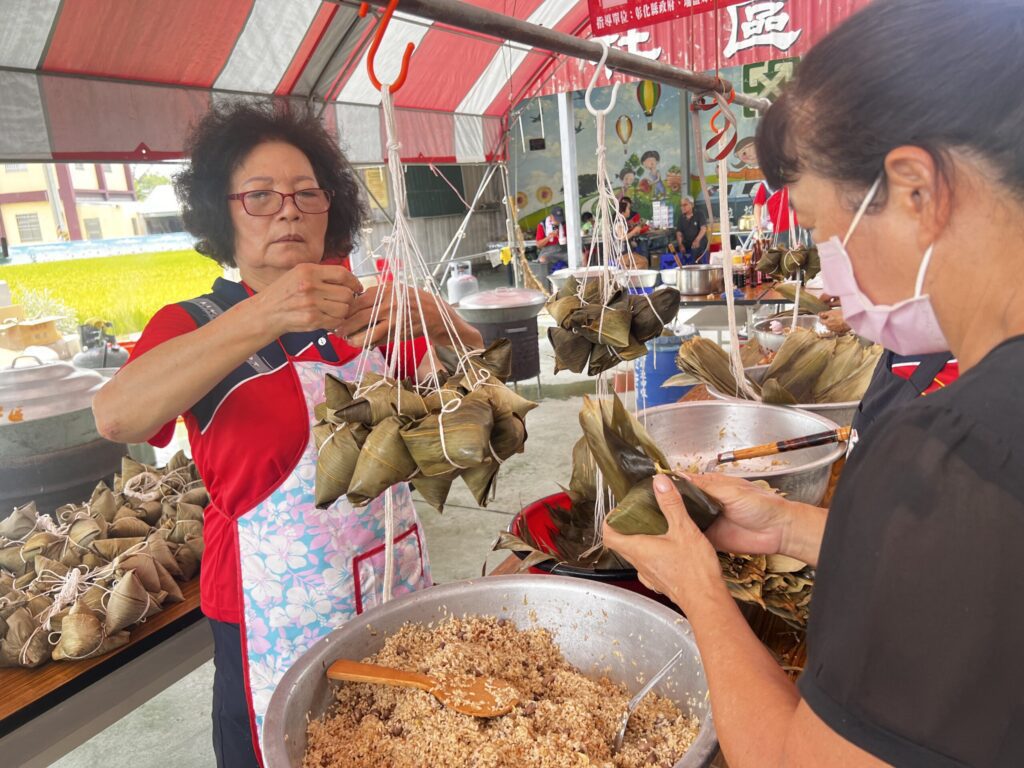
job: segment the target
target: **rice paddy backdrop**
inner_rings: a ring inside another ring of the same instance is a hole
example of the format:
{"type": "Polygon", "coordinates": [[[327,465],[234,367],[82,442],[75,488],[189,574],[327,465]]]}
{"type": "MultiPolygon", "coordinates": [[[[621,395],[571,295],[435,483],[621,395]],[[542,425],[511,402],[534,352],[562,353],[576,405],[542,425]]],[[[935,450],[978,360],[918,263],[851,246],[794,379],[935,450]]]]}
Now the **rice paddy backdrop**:
{"type": "Polygon", "coordinates": [[[150,317],[165,304],[192,298],[207,292],[222,271],[219,265],[194,251],[188,250],[4,266],[0,266],[0,280],[8,282],[14,304],[24,304],[27,316],[58,314],[66,317],[61,326],[66,332],[76,329],[78,322],[97,317],[111,321],[118,336],[141,331],[150,317]]]}

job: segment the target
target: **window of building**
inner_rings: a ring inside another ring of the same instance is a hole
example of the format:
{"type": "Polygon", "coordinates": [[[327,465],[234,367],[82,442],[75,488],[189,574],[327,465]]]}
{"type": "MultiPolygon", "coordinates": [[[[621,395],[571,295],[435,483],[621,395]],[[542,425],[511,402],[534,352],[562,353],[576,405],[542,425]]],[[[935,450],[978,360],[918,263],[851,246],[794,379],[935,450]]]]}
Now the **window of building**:
{"type": "Polygon", "coordinates": [[[27,164],[21,163],[4,163],[4,170],[9,173],[18,172],[26,172],[28,169],[27,164]]]}
{"type": "Polygon", "coordinates": [[[95,239],[101,239],[103,238],[100,220],[97,218],[84,218],[83,222],[85,230],[86,238],[90,240],[95,239]]]}
{"type": "Polygon", "coordinates": [[[384,166],[378,166],[365,168],[361,170],[365,184],[370,193],[369,198],[370,204],[372,208],[387,210],[390,206],[389,198],[388,181],[386,174],[386,170],[384,166]]]}
{"type": "Polygon", "coordinates": [[[84,171],[85,169],[85,164],[81,163],[75,163],[74,165],[74,169],[80,171],[84,171]]]}
{"type": "Polygon", "coordinates": [[[463,182],[462,169],[455,165],[447,165],[437,166],[436,171],[428,166],[409,165],[405,169],[409,213],[410,217],[434,217],[465,214],[465,207],[461,199],[465,197],[463,182]]]}
{"type": "Polygon", "coordinates": [[[103,164],[102,167],[103,171],[105,174],[109,174],[113,172],[112,165],[110,164],[103,164]]]}
{"type": "Polygon", "coordinates": [[[30,213],[28,214],[17,214],[15,218],[21,242],[25,243],[42,241],[42,236],[39,218],[37,213],[30,213]]]}

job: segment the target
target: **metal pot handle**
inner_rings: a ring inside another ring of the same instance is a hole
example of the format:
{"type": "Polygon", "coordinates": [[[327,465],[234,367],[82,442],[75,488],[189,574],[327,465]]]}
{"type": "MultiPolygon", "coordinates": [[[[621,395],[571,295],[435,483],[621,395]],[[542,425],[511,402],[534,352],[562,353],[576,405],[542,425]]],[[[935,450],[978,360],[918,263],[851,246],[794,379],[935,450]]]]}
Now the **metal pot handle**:
{"type": "Polygon", "coordinates": [[[38,356],[34,355],[23,354],[18,356],[13,359],[9,367],[13,369],[17,367],[17,362],[22,359],[30,359],[35,360],[38,366],[42,366],[45,364],[38,356]]]}

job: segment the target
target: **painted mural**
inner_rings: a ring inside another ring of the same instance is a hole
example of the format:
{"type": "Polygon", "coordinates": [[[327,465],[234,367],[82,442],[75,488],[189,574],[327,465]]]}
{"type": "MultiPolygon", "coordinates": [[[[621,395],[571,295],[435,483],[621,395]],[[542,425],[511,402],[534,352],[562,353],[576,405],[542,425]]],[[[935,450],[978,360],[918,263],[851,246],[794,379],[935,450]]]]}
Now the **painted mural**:
{"type": "MultiPolygon", "coordinates": [[[[755,144],[757,125],[757,113],[748,108],[733,106],[733,113],[737,120],[737,141],[727,160],[730,198],[753,197],[764,178],[758,163],[755,144]]],[[[778,95],[783,84],[791,78],[794,72],[797,58],[790,58],[721,69],[721,76],[730,82],[745,94],[773,99],[778,95]]],[[[696,151],[692,138],[689,144],[691,173],[688,182],[689,193],[695,197],[701,193],[696,151]]],[[[706,142],[714,133],[709,126],[713,112],[700,112],[702,137],[706,142]]],[[[706,161],[705,166],[709,187],[717,188],[719,181],[717,164],[706,161]]]]}
{"type": "MultiPolygon", "coordinates": [[[[677,213],[684,184],[680,115],[680,91],[648,81],[623,84],[619,90],[616,107],[607,119],[605,139],[609,169],[617,194],[631,197],[636,211],[646,219],[652,218],[655,201],[662,201],[677,213]]],[[[510,138],[512,161],[512,183],[517,192],[521,227],[532,233],[551,207],[564,202],[561,171],[561,147],[558,130],[558,113],[554,96],[530,100],[519,107],[519,119],[514,123],[510,138]],[[544,149],[530,149],[530,141],[544,138],[544,149]]],[[[596,121],[585,108],[584,92],[574,93],[574,126],[577,149],[577,164],[581,214],[593,210],[597,202],[596,121]]],[[[611,93],[611,87],[594,89],[593,105],[599,109],[606,107],[611,93]]]]}
{"type": "MultiPolygon", "coordinates": [[[[647,81],[622,84],[615,109],[607,119],[605,138],[610,169],[617,194],[631,196],[635,209],[644,219],[652,219],[655,201],[662,201],[670,207],[673,219],[678,214],[681,195],[700,196],[700,185],[692,133],[686,133],[680,114],[680,99],[686,99],[684,92],[647,81]],[[689,151],[689,159],[682,156],[682,151],[689,151]]],[[[563,203],[557,105],[553,95],[530,100],[519,106],[510,136],[513,182],[517,195],[521,226],[531,234],[550,208],[563,203]],[[544,139],[544,149],[530,149],[530,140],[544,139]]],[[[732,110],[737,120],[737,141],[727,158],[730,200],[735,200],[734,216],[750,212],[750,202],[764,178],[757,159],[754,141],[757,124],[756,112],[736,105],[732,110]]],[[[574,93],[575,124],[581,212],[591,211],[596,203],[596,134],[594,118],[585,109],[583,91],[574,93]]],[[[789,58],[722,69],[721,75],[747,94],[773,99],[793,74],[798,58],[789,58]]],[[[710,192],[717,194],[718,178],[717,165],[709,162],[705,165],[710,192]]],[[[601,109],[609,103],[610,86],[594,89],[594,106],[601,109]]],[[[709,124],[713,112],[701,112],[703,140],[713,136],[709,124]]]]}

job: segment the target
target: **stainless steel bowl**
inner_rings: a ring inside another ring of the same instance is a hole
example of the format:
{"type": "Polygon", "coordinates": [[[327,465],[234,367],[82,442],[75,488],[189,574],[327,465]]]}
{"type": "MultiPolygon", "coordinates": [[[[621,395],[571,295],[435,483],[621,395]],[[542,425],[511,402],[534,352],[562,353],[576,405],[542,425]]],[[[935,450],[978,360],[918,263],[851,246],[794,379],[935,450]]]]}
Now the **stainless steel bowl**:
{"type": "MultiPolygon", "coordinates": [[[[728,402],[678,403],[647,409],[639,415],[655,443],[660,447],[674,468],[703,467],[720,452],[759,445],[836,429],[838,425],[827,418],[798,409],[747,402],[728,402]]],[[[805,449],[775,456],[724,465],[722,471],[753,480],[765,480],[773,487],[785,493],[790,500],[818,505],[826,493],[832,464],[844,454],[845,446],[836,444],[805,449]]]]}
{"type": "Polygon", "coordinates": [[[663,269],[659,271],[661,279],[663,284],[671,287],[676,288],[678,284],[678,269],[674,267],[669,269],[663,269]]]}
{"type": "MultiPolygon", "coordinates": [[[[768,318],[755,322],[753,326],[753,333],[759,345],[766,351],[778,351],[789,334],[785,332],[775,332],[770,329],[772,322],[780,322],[784,328],[789,329],[792,320],[791,316],[785,317],[768,318]]],[[[820,334],[828,333],[828,329],[816,315],[798,315],[797,320],[797,325],[820,334]]]]}
{"type": "MultiPolygon", "coordinates": [[[[850,425],[857,412],[860,400],[833,403],[813,404],[800,404],[792,407],[823,417],[841,426],[850,425]]],[[[719,391],[709,384],[706,389],[710,395],[719,400],[745,403],[749,401],[719,391]]],[[[768,365],[761,365],[745,369],[747,376],[757,384],[761,384],[768,365]]]]}
{"type": "Polygon", "coordinates": [[[579,269],[573,269],[566,267],[563,269],[557,269],[548,275],[548,281],[557,293],[562,290],[562,287],[569,278],[569,275],[578,280],[589,278],[593,279],[602,274],[613,274],[622,271],[613,267],[601,266],[586,266],[579,269]]]}
{"type": "Polygon", "coordinates": [[[628,270],[622,273],[623,282],[630,288],[650,288],[655,286],[658,276],[658,270],[628,270]]]}
{"type": "Polygon", "coordinates": [[[490,615],[509,619],[522,629],[539,625],[548,629],[567,660],[589,676],[605,675],[635,692],[681,647],[688,651],[669,676],[653,689],[701,719],[697,740],[673,768],[708,768],[717,752],[717,741],[707,696],[707,684],[691,628],[682,616],[651,600],[620,588],[566,577],[523,575],[493,577],[452,583],[403,596],[352,619],[314,646],[289,669],[273,694],[263,727],[263,752],[266,768],[298,768],[305,752],[307,719],[320,718],[333,702],[334,685],[326,679],[325,670],[338,657],[360,659],[379,650],[387,637],[408,622],[428,623],[453,615],[490,615]],[[615,647],[624,649],[624,653],[613,653],[615,647]]]}
{"type": "Polygon", "coordinates": [[[677,269],[677,287],[683,295],[705,295],[715,293],[720,293],[724,291],[724,278],[722,266],[700,265],[687,265],[677,269]]]}

